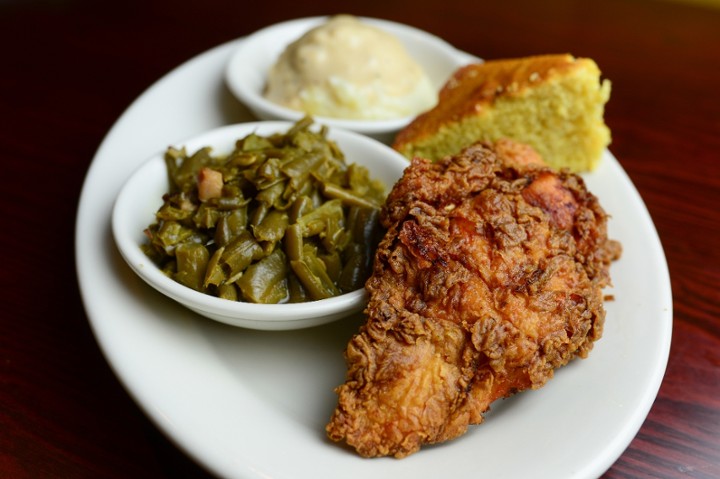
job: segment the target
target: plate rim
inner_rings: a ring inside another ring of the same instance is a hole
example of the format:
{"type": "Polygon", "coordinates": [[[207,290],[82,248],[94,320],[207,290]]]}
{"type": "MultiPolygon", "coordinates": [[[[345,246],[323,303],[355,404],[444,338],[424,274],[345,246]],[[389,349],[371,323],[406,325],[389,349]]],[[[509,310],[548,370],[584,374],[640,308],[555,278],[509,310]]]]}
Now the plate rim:
{"type": "MultiPolygon", "coordinates": [[[[84,234],[84,220],[88,213],[89,194],[92,180],[99,175],[98,171],[105,166],[103,158],[113,138],[117,135],[121,124],[130,118],[137,105],[149,103],[170,81],[183,75],[201,62],[218,61],[221,56],[226,62],[233,48],[241,38],[212,48],[188,60],[160,78],[132,102],[111,127],[98,148],[89,167],[83,183],[77,210],[75,236],[76,271],[80,293],[90,327],[109,365],[125,388],[149,418],[170,440],[191,457],[210,471],[222,476],[231,476],[233,472],[246,474],[250,477],[258,477],[259,472],[250,464],[233,464],[237,469],[230,469],[227,463],[219,464],[197,449],[197,444],[181,436],[177,425],[162,416],[162,412],[153,405],[148,391],[139,390],[126,365],[117,363],[120,354],[118,346],[104,336],[103,325],[96,315],[96,306],[92,303],[87,286],[89,281],[85,256],[83,250],[89,240],[84,234]]],[[[658,265],[661,278],[656,278],[663,288],[666,302],[663,319],[663,341],[658,358],[662,364],[656,365],[645,394],[643,411],[633,417],[637,420],[632,424],[625,424],[626,433],[615,435],[616,441],[608,446],[611,450],[601,457],[596,455],[595,461],[576,473],[571,477],[590,477],[601,474],[617,460],[641,427],[655,399],[664,375],[670,348],[672,324],[672,295],[667,264],[657,232],[642,199],[620,164],[608,151],[618,169],[635,192],[646,213],[654,235],[654,247],[659,247],[662,263],[658,265]]],[[[107,240],[107,230],[98,237],[107,240]]],[[[106,241],[99,247],[107,249],[106,241]]],[[[130,367],[139,367],[135,363],[130,367]]]]}

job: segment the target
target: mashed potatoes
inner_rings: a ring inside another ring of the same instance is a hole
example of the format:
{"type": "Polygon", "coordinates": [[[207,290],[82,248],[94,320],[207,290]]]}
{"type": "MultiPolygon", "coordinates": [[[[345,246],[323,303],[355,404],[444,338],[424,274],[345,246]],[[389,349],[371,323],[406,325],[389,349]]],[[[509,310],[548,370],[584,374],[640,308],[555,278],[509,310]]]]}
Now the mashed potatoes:
{"type": "Polygon", "coordinates": [[[270,71],[264,95],[273,102],[313,115],[349,119],[387,119],[415,115],[435,105],[437,98],[436,92],[423,70],[409,55],[399,40],[388,33],[362,22],[353,16],[339,14],[324,24],[309,31],[286,48],[270,71]]]}

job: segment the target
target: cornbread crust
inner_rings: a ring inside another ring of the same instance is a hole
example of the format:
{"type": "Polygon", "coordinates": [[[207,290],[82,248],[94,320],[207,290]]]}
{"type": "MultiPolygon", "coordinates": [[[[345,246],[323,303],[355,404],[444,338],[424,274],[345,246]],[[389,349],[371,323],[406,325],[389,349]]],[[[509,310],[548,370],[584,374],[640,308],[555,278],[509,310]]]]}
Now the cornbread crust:
{"type": "Polygon", "coordinates": [[[578,172],[592,170],[597,166],[604,150],[610,142],[610,131],[604,121],[604,107],[610,96],[610,80],[600,78],[601,73],[595,61],[588,58],[576,58],[569,54],[557,54],[487,61],[462,67],[455,72],[441,89],[437,106],[419,116],[398,134],[392,146],[408,158],[419,156],[433,160],[458,153],[462,148],[478,141],[493,142],[504,137],[529,144],[552,166],[578,172]]]}

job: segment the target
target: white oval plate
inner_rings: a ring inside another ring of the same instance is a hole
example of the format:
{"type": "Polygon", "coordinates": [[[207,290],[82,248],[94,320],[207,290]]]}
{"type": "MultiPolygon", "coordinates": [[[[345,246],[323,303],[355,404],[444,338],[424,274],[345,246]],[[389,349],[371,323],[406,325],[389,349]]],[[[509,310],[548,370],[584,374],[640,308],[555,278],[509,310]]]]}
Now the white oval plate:
{"type": "Polygon", "coordinates": [[[96,153],[82,190],[76,229],[77,274],[90,325],[113,370],[151,419],[182,449],[218,476],[232,478],[414,478],[596,478],[612,465],[637,433],[653,402],[664,374],[671,339],[672,301],[667,266],[657,233],[642,200],[615,158],[608,152],[598,170],[585,178],[612,217],[609,234],[623,242],[624,257],[612,266],[614,300],[608,303],[605,333],[588,358],[563,368],[545,387],[496,403],[484,423],[457,440],[425,449],[405,459],[364,459],[325,439],[324,428],[337,401],[333,389],[345,379],[344,346],[360,322],[355,319],[297,331],[262,332],[231,327],[197,316],[149,287],[130,270],[117,252],[109,229],[113,202],[125,180],[144,158],[174,142],[214,127],[247,119],[223,85],[224,68],[239,43],[234,41],[217,47],[185,63],[161,79],[132,104],[112,128],[96,153]]]}
{"type": "MultiPolygon", "coordinates": [[[[113,207],[112,222],[113,236],[123,257],[131,268],[146,282],[159,291],[204,316],[231,325],[264,330],[289,330],[321,325],[360,312],[365,307],[367,296],[365,290],[361,289],[327,299],[294,304],[258,304],[226,300],[195,291],[176,282],[163,273],[142,251],[140,246],[148,240],[142,232],[155,220],[155,213],[163,203],[162,196],[169,190],[164,150],[154,155],[135,171],[123,186],[113,207]]],[[[354,163],[367,167],[373,178],[382,181],[388,193],[409,163],[403,156],[388,146],[358,133],[329,128],[328,138],[336,142],[343,153],[347,164],[354,163]]],[[[267,121],[239,123],[209,130],[173,145],[177,148],[185,147],[190,154],[206,146],[211,146],[215,155],[229,154],[238,140],[253,132],[263,136],[275,133],[284,133],[293,126],[292,122],[267,121]]],[[[317,122],[311,127],[316,130],[321,126],[317,122]]]]}

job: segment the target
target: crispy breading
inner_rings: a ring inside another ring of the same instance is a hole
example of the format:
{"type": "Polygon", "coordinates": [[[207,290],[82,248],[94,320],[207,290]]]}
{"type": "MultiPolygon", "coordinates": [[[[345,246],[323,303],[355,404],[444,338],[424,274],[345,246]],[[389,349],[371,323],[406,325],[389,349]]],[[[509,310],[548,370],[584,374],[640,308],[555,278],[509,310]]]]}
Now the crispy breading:
{"type": "Polygon", "coordinates": [[[610,284],[609,265],[620,253],[619,243],[607,239],[606,214],[578,176],[549,169],[542,164],[531,149],[505,142],[497,145],[475,144],[456,156],[435,163],[416,158],[390,193],[381,217],[387,233],[378,248],[372,277],[368,281],[369,303],[366,310],[367,321],[346,347],[347,381],[337,388],[339,402],[326,429],[330,439],[345,442],[363,456],[407,456],[426,444],[442,442],[462,435],[471,424],[479,424],[492,402],[522,390],[542,387],[553,375],[553,371],[576,357],[585,357],[601,336],[605,317],[602,288],[610,284]]]}

